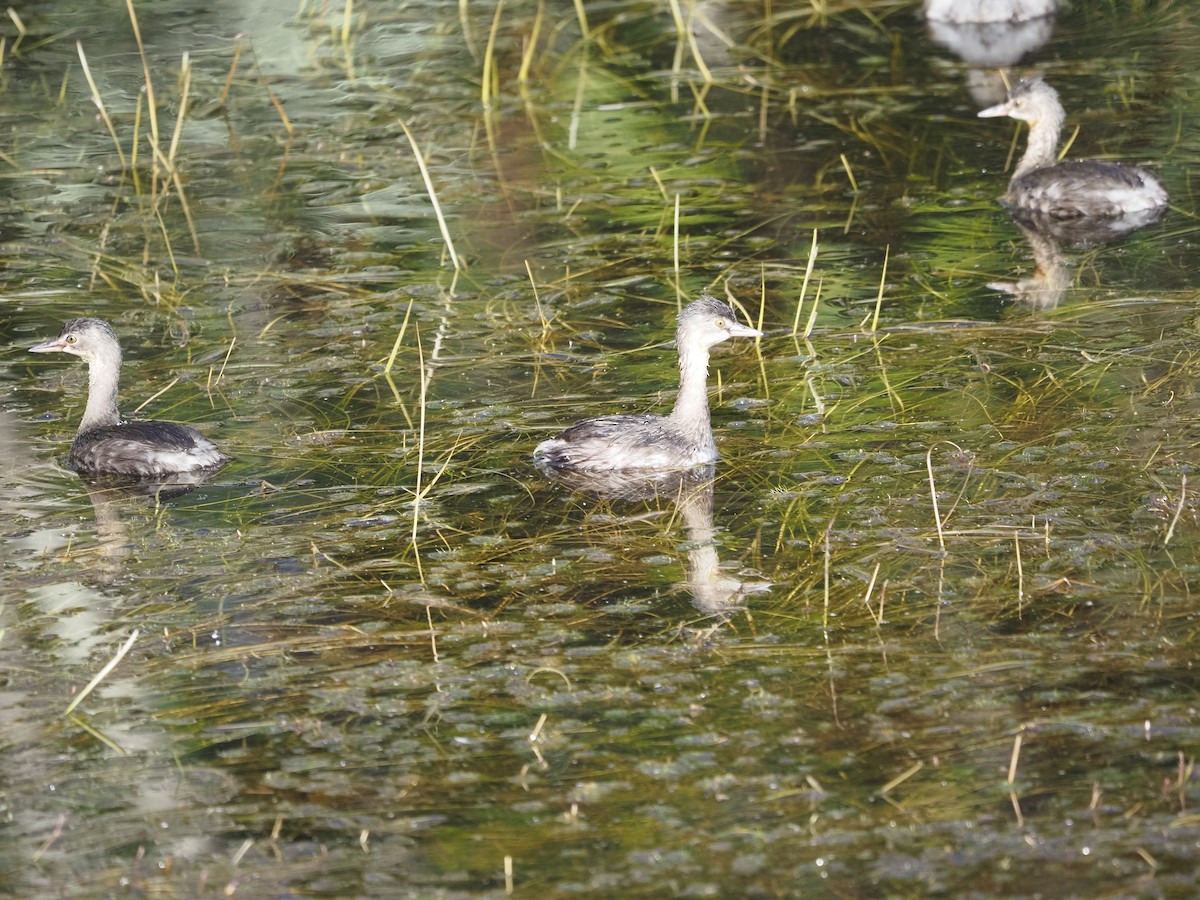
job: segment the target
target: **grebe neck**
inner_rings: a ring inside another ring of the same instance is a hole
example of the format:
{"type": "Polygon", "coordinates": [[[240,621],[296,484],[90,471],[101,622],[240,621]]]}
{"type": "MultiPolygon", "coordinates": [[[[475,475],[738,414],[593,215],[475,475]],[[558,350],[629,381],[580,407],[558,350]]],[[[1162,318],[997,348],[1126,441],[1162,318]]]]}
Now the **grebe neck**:
{"type": "Polygon", "coordinates": [[[120,347],[114,343],[95,348],[93,357],[89,359],[89,389],[87,402],[78,432],[83,433],[98,428],[117,425],[121,420],[117,403],[117,396],[122,358],[120,347]]]}
{"type": "Polygon", "coordinates": [[[1058,144],[1065,119],[1065,112],[1058,104],[1054,104],[1055,108],[1046,110],[1044,116],[1038,118],[1030,127],[1026,149],[1012,176],[1013,181],[1031,171],[1054,165],[1057,161],[1058,144]]]}
{"type": "Polygon", "coordinates": [[[680,386],[674,407],[669,417],[672,423],[682,431],[703,435],[711,432],[707,384],[709,353],[708,348],[680,339],[678,345],[680,376],[680,386]]]}

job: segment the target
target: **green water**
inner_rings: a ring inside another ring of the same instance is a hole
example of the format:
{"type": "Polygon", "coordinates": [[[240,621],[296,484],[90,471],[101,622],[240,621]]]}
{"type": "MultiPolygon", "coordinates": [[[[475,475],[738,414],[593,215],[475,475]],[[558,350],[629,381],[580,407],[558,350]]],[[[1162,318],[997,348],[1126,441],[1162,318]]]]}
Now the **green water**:
{"type": "Polygon", "coordinates": [[[586,37],[574,4],[263,4],[198,11],[163,1],[136,9],[155,105],[125,5],[21,11],[4,26],[0,238],[4,259],[0,496],[0,749],[0,894],[17,897],[964,896],[1189,896],[1197,876],[1196,685],[1198,322],[1196,311],[1197,27],[1188,4],[1075,4],[1025,60],[1064,95],[1073,155],[1127,160],[1154,168],[1173,196],[1166,219],[1108,247],[1064,248],[1062,290],[1036,310],[989,286],[1033,275],[1034,251],[998,204],[1015,125],[976,117],[980,77],[932,39],[912,2],[772,9],[756,3],[681,5],[697,30],[681,41],[669,3],[585,3],[586,37]],[[710,380],[720,460],[715,477],[631,500],[548,482],[529,461],[535,444],[585,414],[662,410],[674,392],[673,314],[704,288],[736,299],[767,338],[718,347],[710,380]],[[123,411],[196,424],[236,459],[198,490],[160,501],[85,483],[61,465],[84,402],[86,375],[74,360],[25,352],[80,313],[108,318],[124,340],[123,411]],[[418,142],[461,269],[456,272],[402,122],[418,142]],[[68,716],[64,710],[136,632],[127,653],[68,716]],[[117,141],[92,98],[77,40],[117,141]]]}

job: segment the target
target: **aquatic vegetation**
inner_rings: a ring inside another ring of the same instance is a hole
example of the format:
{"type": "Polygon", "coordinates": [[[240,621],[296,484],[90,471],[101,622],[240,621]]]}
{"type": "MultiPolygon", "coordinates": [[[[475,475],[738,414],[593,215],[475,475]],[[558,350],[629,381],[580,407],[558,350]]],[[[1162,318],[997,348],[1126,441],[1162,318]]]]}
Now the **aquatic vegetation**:
{"type": "Polygon", "coordinates": [[[1031,894],[1054,882],[1086,891],[1186,893],[1194,880],[1192,659],[1194,655],[1196,322],[1188,93],[1175,78],[1192,24],[1177,6],[1122,8],[1072,5],[1041,62],[1069,77],[1089,120],[1083,152],[1152,163],[1183,213],[1111,250],[1072,254],[1059,304],[1039,312],[999,299],[987,284],[1027,273],[1030,250],[994,201],[1006,155],[975,116],[966,70],[930,43],[910,1],[773,7],[750,4],[308,5],[243,21],[164,4],[137,7],[138,23],[66,8],[12,21],[2,55],[11,197],[1,222],[11,343],[20,350],[83,309],[130,328],[125,395],[149,417],[220,422],[210,434],[236,461],[184,497],[131,497],[58,468],[83,400],[78,375],[14,352],[1,416],[5,613],[10,889],[31,896],[157,894],[689,894],[1031,894]],[[679,308],[706,289],[737,299],[764,337],[760,353],[722,353],[709,387],[720,454],[712,481],[610,496],[543,479],[528,457],[552,426],[600,411],[640,412],[671,402],[662,340],[679,308]]]}

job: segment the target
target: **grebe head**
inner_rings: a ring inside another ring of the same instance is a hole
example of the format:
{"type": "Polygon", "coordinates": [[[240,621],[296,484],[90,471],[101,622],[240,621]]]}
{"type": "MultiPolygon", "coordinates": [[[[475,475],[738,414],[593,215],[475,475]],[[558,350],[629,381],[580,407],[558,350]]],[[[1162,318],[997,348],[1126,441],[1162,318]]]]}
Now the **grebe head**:
{"type": "Polygon", "coordinates": [[[1042,80],[1041,76],[1034,76],[1021,80],[1012,88],[1006,101],[980,111],[977,117],[1000,117],[1005,116],[1029,123],[1031,127],[1040,121],[1060,119],[1064,116],[1063,108],[1056,90],[1042,80]]]}
{"type": "Polygon", "coordinates": [[[707,348],[733,337],[763,337],[763,332],[740,323],[734,310],[730,305],[708,294],[704,294],[680,312],[676,336],[678,347],[702,347],[707,348]]]}
{"type": "Polygon", "coordinates": [[[118,338],[110,326],[101,319],[86,317],[72,320],[65,324],[57,338],[46,341],[30,348],[30,352],[40,353],[63,352],[75,355],[89,362],[104,357],[111,357],[115,350],[119,361],[120,350],[118,338]]]}

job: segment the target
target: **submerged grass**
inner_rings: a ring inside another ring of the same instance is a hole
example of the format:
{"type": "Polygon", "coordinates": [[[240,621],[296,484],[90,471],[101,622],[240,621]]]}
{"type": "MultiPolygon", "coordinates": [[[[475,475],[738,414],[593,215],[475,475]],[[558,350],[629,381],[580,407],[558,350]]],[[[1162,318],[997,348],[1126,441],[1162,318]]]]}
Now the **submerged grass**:
{"type": "MultiPolygon", "coordinates": [[[[978,136],[945,109],[956,92],[930,70],[903,78],[887,59],[918,67],[910,3],[814,4],[717,23],[690,6],[577,9],[576,16],[461,4],[421,59],[385,37],[413,14],[359,5],[307,10],[309,50],[337,77],[275,84],[295,120],[291,142],[235,168],[260,220],[228,273],[214,261],[164,285],[148,275],[155,253],[128,250],[142,224],[106,218],[118,241],[101,253],[80,237],[62,253],[63,284],[95,265],[97,311],[137,317],[144,296],[228,343],[189,341],[218,396],[238,459],[211,483],[175,500],[69,501],[78,483],[48,468],[4,499],[24,511],[34,483],[44,558],[22,556],[25,525],[9,534],[26,580],[3,646],[21,650],[6,686],[38,742],[12,736],[14,842],[40,862],[30,894],[53,894],[88,865],[98,883],[162,890],[389,892],[450,889],[477,896],[502,883],[527,892],[821,893],[1032,892],[1048,883],[1145,885],[1152,853],[1156,888],[1192,875],[1190,654],[1197,513],[1189,482],[1198,363],[1191,286],[1171,296],[1122,278],[1170,249],[1153,237],[1085,263],[1106,294],[1036,313],[1001,304],[985,289],[989,273],[1025,265],[1014,230],[990,205],[996,179],[967,170],[978,136]],[[769,333],[755,349],[715,355],[713,406],[722,458],[706,523],[680,498],[605,499],[544,482],[527,458],[542,433],[582,414],[652,408],[674,390],[673,355],[661,346],[677,301],[716,283],[769,333]],[[132,630],[145,636],[88,698],[89,717],[44,726],[41,700],[87,680],[132,630]],[[1062,850],[1078,820],[1121,872],[1082,871],[1062,850]],[[396,143],[404,133],[435,149],[419,181],[396,143]],[[58,803],[98,825],[87,847],[57,822],[58,803]],[[328,133],[310,120],[319,97],[339,127],[328,133]],[[788,59],[813,28],[824,29],[801,63],[788,59]],[[750,49],[763,64],[740,68],[728,48],[750,49]],[[697,23],[730,39],[702,46],[697,23]]],[[[194,160],[184,109],[166,146],[162,91],[145,109],[161,179],[145,207],[168,255],[191,227],[207,252],[218,235],[203,214],[213,182],[185,180],[196,221],[169,215],[194,160]]],[[[218,91],[198,68],[179,99],[212,89],[238,129],[236,50],[218,91]]],[[[130,383],[168,384],[167,357],[141,352],[130,383]]],[[[45,381],[11,400],[27,426],[57,385],[45,381]]],[[[115,108],[103,139],[126,147],[115,108]]],[[[144,72],[158,71],[153,42],[141,46],[144,72]]]]}

